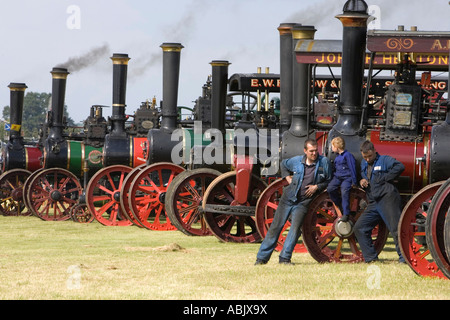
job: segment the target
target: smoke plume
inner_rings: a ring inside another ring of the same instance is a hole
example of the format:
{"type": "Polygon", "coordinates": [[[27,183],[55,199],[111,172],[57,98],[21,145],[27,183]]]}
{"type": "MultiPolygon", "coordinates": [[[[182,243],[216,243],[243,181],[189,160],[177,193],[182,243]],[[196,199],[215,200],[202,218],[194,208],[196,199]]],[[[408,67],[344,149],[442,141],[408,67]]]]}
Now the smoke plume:
{"type": "Polygon", "coordinates": [[[129,78],[132,81],[141,76],[144,75],[147,70],[158,63],[160,63],[162,59],[162,55],[160,51],[155,52],[144,54],[146,55],[136,59],[133,63],[133,67],[130,71],[129,78]]]}
{"type": "MultiPolygon", "coordinates": [[[[178,21],[174,24],[168,25],[163,27],[163,33],[165,38],[165,42],[179,42],[184,45],[189,42],[194,32],[193,32],[196,26],[196,17],[209,8],[209,3],[205,0],[192,0],[186,7],[186,9],[183,13],[178,21]]],[[[133,68],[129,75],[129,79],[132,81],[145,74],[149,69],[162,61],[162,53],[159,48],[155,48],[152,52],[147,52],[140,57],[137,57],[133,62],[134,67],[133,68]]]]}
{"type": "Polygon", "coordinates": [[[60,64],[56,67],[67,68],[69,72],[77,72],[94,64],[101,58],[108,54],[110,50],[108,43],[103,45],[92,49],[90,51],[80,56],[74,57],[69,58],[66,62],[60,64]]]}

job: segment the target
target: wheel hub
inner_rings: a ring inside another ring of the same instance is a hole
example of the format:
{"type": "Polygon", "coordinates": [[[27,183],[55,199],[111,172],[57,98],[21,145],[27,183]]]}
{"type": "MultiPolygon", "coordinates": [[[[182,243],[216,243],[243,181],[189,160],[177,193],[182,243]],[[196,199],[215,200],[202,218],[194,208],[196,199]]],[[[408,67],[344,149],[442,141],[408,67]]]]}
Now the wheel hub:
{"type": "Polygon", "coordinates": [[[120,193],[120,191],[118,191],[114,193],[113,197],[114,201],[119,202],[120,202],[120,196],[121,198],[120,193]]]}
{"type": "Polygon", "coordinates": [[[353,234],[354,230],[353,225],[354,227],[353,222],[349,221],[345,222],[338,220],[335,225],[335,231],[337,235],[343,238],[347,238],[349,237],[353,234]]]}
{"type": "Polygon", "coordinates": [[[166,194],[167,193],[163,192],[159,194],[159,202],[162,204],[166,203],[165,202],[166,194]]]}
{"type": "Polygon", "coordinates": [[[57,191],[59,190],[55,190],[51,192],[50,196],[52,200],[57,201],[61,200],[62,196],[61,192],[57,191]]]}
{"type": "Polygon", "coordinates": [[[23,197],[23,190],[21,187],[20,189],[16,189],[11,192],[11,196],[13,200],[18,201],[22,199],[23,197]]]}

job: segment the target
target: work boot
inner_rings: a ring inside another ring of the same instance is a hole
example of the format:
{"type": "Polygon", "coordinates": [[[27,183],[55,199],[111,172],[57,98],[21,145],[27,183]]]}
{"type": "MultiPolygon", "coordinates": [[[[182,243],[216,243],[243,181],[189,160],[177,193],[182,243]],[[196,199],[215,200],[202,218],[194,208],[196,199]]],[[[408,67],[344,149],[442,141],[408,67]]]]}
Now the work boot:
{"type": "Polygon", "coordinates": [[[279,260],[279,264],[290,265],[294,265],[296,264],[292,263],[290,259],[281,258],[280,256],[279,260]]]}
{"type": "Polygon", "coordinates": [[[255,264],[253,265],[262,265],[267,264],[268,261],[267,261],[260,259],[257,258],[255,264]]]}

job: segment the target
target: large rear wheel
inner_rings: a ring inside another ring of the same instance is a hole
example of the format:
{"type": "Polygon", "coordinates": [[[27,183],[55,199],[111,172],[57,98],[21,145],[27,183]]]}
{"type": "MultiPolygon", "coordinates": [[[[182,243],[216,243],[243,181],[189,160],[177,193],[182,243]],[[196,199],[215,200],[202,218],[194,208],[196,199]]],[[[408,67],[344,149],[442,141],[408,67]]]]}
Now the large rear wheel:
{"type": "Polygon", "coordinates": [[[251,243],[261,241],[261,236],[257,229],[255,219],[255,210],[257,201],[260,195],[267,187],[266,183],[258,177],[254,175],[251,176],[247,190],[240,190],[239,192],[247,192],[247,200],[245,205],[240,204],[235,201],[237,197],[238,193],[236,186],[236,172],[232,171],[221,175],[211,182],[204,195],[202,204],[202,208],[207,226],[219,240],[226,242],[251,243]]]}
{"type": "Polygon", "coordinates": [[[94,216],[97,221],[106,226],[129,226],[133,223],[127,219],[120,205],[121,191],[124,180],[128,173],[132,170],[130,167],[122,165],[113,165],[99,170],[89,181],[86,191],[86,203],[90,212],[94,216]]]}
{"type": "Polygon", "coordinates": [[[183,172],[175,177],[167,190],[165,202],[166,206],[166,212],[171,222],[179,230],[187,235],[202,236],[212,235],[206,224],[203,215],[200,211],[201,206],[205,192],[210,183],[222,173],[214,169],[204,168],[200,168],[183,172]]]}
{"type": "MultiPolygon", "coordinates": [[[[302,237],[308,251],[315,260],[322,263],[327,262],[362,262],[363,258],[362,254],[358,247],[356,238],[353,231],[354,225],[361,215],[367,206],[366,194],[363,190],[355,188],[351,190],[350,199],[350,210],[353,214],[348,222],[339,221],[342,216],[340,211],[329,198],[328,194],[326,191],[317,196],[310,204],[308,213],[304,219],[302,237]]],[[[372,236],[375,248],[378,253],[383,249],[387,239],[388,231],[384,223],[381,222],[374,230],[372,236]]]]}

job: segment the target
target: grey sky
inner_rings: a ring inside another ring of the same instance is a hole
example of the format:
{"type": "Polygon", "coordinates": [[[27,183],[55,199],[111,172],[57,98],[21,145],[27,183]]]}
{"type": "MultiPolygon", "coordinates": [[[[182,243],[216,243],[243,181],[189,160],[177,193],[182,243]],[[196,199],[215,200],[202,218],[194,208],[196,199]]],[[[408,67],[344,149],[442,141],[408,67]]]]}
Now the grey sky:
{"type": "MultiPolygon", "coordinates": [[[[0,108],[9,104],[9,90],[6,86],[11,82],[25,82],[28,87],[27,91],[51,92],[51,68],[95,50],[92,63],[80,66],[80,70],[72,70],[67,82],[66,101],[71,117],[76,121],[82,121],[88,116],[90,106],[94,104],[111,105],[112,95],[112,64],[109,58],[114,53],[126,53],[130,55],[127,95],[127,114],[132,114],[139,106],[141,102],[156,96],[158,103],[162,98],[161,51],[159,47],[163,42],[181,42],[184,46],[181,58],[179,105],[193,106],[193,102],[201,93],[201,88],[211,70],[210,61],[220,59],[231,61],[229,73],[256,72],[257,67],[270,67],[270,72],[279,72],[279,36],[277,28],[281,22],[296,22],[316,26],[316,39],[340,39],[342,32],[342,25],[334,16],[341,13],[345,0],[167,0],[163,1],[111,0],[0,0],[4,4],[0,13],[0,33],[3,48],[0,52],[0,108]]],[[[414,1],[410,0],[367,0],[368,5],[379,5],[381,9],[381,29],[394,29],[397,25],[418,26],[420,30],[450,31],[450,6],[447,0],[414,1]]],[[[103,111],[105,116],[110,116],[111,109],[103,111]]]]}

